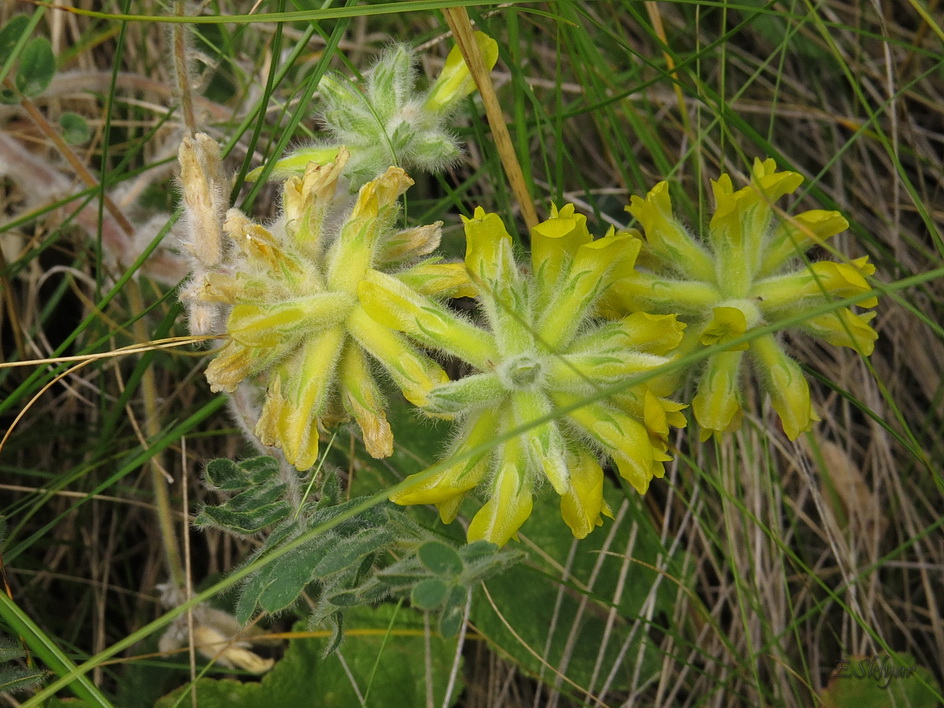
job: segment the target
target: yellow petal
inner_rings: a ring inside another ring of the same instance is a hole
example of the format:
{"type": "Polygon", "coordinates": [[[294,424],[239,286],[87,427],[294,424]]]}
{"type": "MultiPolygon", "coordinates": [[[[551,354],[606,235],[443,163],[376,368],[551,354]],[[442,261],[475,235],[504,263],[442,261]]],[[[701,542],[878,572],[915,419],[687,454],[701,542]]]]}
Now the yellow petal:
{"type": "Polygon", "coordinates": [[[778,272],[791,260],[801,255],[814,246],[821,245],[829,238],[847,229],[849,224],[838,211],[810,210],[796,215],[786,217],[778,224],[771,237],[764,254],[758,276],[763,277],[778,272]]]}
{"type": "Polygon", "coordinates": [[[676,268],[692,279],[709,282],[713,279],[715,271],[713,259],[705,248],[691,237],[686,229],[678,222],[673,213],[667,182],[661,181],[643,199],[637,196],[632,196],[630,205],[626,208],[641,224],[645,233],[645,237],[653,256],[657,257],[661,263],[671,268],[676,268]]]}
{"type": "Polygon", "coordinates": [[[477,450],[495,436],[499,411],[490,409],[484,409],[463,422],[461,431],[446,458],[461,457],[456,462],[433,476],[423,472],[412,475],[406,479],[410,484],[390,496],[391,501],[401,505],[424,504],[428,503],[441,504],[474,488],[484,479],[489,470],[490,450],[477,450]]]}
{"type": "Polygon", "coordinates": [[[378,263],[385,264],[398,262],[430,254],[438,248],[441,240],[441,228],[443,222],[438,221],[432,224],[416,227],[399,231],[385,240],[378,256],[378,263]]]}
{"type": "MultiPolygon", "coordinates": [[[[744,312],[738,307],[723,306],[712,308],[713,318],[705,325],[699,341],[706,346],[726,343],[744,335],[747,330],[747,322],[744,312]]],[[[746,350],[749,346],[746,341],[728,348],[732,350],[746,350]]]]}
{"type": "Polygon", "coordinates": [[[785,354],[772,335],[765,335],[752,342],[751,350],[761,365],[763,385],[770,396],[774,408],[780,417],[785,433],[790,440],[794,440],[802,433],[810,430],[814,421],[819,420],[812,407],[808,384],[798,364],[785,354]]]}
{"type": "MultiPolygon", "coordinates": [[[[781,312],[793,310],[801,307],[804,301],[822,301],[832,296],[839,298],[853,297],[870,291],[873,289],[863,276],[874,274],[874,266],[868,262],[868,256],[845,263],[826,261],[815,262],[802,269],[789,273],[764,279],[755,285],[753,293],[762,303],[763,308],[770,312],[781,312]]],[[[878,304],[877,296],[862,299],[858,306],[873,307],[878,304]]]]}
{"type": "Polygon", "coordinates": [[[468,493],[461,493],[439,503],[436,506],[442,523],[449,524],[456,519],[461,506],[468,493]]]}
{"type": "Polygon", "coordinates": [[[740,365],[743,354],[739,351],[730,351],[716,354],[709,358],[707,366],[700,380],[697,393],[692,402],[692,410],[701,428],[700,438],[704,441],[713,434],[719,434],[735,430],[740,426],[741,416],[740,393],[740,365]]]}
{"type": "Polygon", "coordinates": [[[384,367],[408,400],[418,406],[425,406],[427,393],[434,387],[449,380],[444,370],[429,358],[417,352],[406,339],[384,326],[380,326],[360,307],[356,307],[346,321],[349,334],[384,367]]]}
{"type": "MultiPolygon", "coordinates": [[[[872,290],[862,273],[871,275],[875,270],[874,265],[870,264],[866,255],[847,264],[828,261],[822,261],[811,264],[810,269],[814,273],[816,282],[812,284],[820,293],[824,290],[840,298],[850,297],[872,290]]],[[[877,297],[872,297],[857,303],[862,307],[875,307],[878,303],[877,297]]]]}
{"type": "Polygon", "coordinates": [[[849,308],[843,308],[836,311],[811,318],[803,322],[801,327],[813,335],[835,346],[842,346],[852,348],[867,356],[873,352],[878,333],[868,324],[877,314],[873,312],[856,314],[849,308]]]}
{"type": "Polygon", "coordinates": [[[227,211],[223,227],[224,232],[232,239],[246,256],[251,265],[271,270],[280,268],[280,264],[287,258],[275,236],[265,228],[249,220],[239,209],[232,208],[227,211]]]}
{"type": "Polygon", "coordinates": [[[752,184],[761,194],[768,203],[773,203],[785,195],[793,193],[803,182],[803,175],[790,171],[777,171],[775,161],[770,158],[763,160],[755,158],[752,171],[752,184]]]}
{"type": "Polygon", "coordinates": [[[485,318],[490,323],[494,348],[506,355],[521,354],[533,347],[533,332],[528,323],[528,287],[519,271],[514,255],[511,240],[500,220],[494,221],[493,214],[483,215],[481,220],[466,220],[467,246],[466,265],[471,280],[477,291],[479,302],[485,318]]]}
{"type": "Polygon", "coordinates": [[[497,293],[499,288],[503,289],[518,281],[518,273],[513,254],[511,238],[501,218],[496,213],[487,213],[480,207],[475,208],[472,219],[463,217],[467,244],[465,262],[471,278],[479,288],[491,293],[497,293]]]}
{"type": "Polygon", "coordinates": [[[585,216],[575,212],[573,204],[568,204],[559,210],[552,204],[550,218],[534,227],[531,232],[531,254],[534,277],[539,286],[546,290],[545,295],[550,294],[579,246],[591,241],[592,237],[587,229],[585,216]]]}
{"type": "Polygon", "coordinates": [[[279,445],[279,422],[283,415],[283,409],[286,405],[281,393],[281,380],[278,370],[274,370],[270,377],[261,412],[255,428],[255,433],[263,445],[274,447],[279,445]]]}
{"type": "Polygon", "coordinates": [[[723,174],[712,186],[717,206],[709,225],[709,238],[718,257],[718,272],[723,274],[724,282],[718,284],[735,297],[746,297],[748,287],[760,268],[770,223],[772,218],[774,202],[784,195],[793,192],[802,183],[803,177],[797,173],[786,171],[779,173],[773,160],[755,160],[750,185],[734,192],[729,175],[723,174]]]}
{"type": "Polygon", "coordinates": [[[687,405],[662,396],[647,383],[623,390],[609,399],[612,404],[626,412],[638,420],[642,420],[653,437],[660,439],[660,444],[667,438],[669,426],[679,428],[687,427],[687,421],[682,411],[687,405]]]}
{"type": "MultiPolygon", "coordinates": [[[[475,83],[457,45],[450,51],[440,75],[429,91],[424,107],[426,111],[437,112],[448,110],[476,89],[475,83]]],[[[483,32],[475,31],[474,37],[486,69],[490,71],[497,61],[499,52],[497,42],[483,32]]]]}
{"type": "Polygon", "coordinates": [[[329,289],[353,292],[374,261],[376,249],[380,235],[391,226],[398,210],[398,198],[414,183],[404,171],[397,167],[389,167],[385,173],[362,186],[353,210],[342,226],[340,235],[329,251],[327,269],[329,289]]]}
{"type": "MultiPolygon", "coordinates": [[[[646,492],[653,475],[655,460],[668,459],[661,451],[654,448],[648,431],[641,422],[615,407],[598,403],[592,403],[573,410],[567,415],[575,422],[605,450],[615,461],[620,474],[641,494],[646,492]]],[[[567,394],[556,394],[553,398],[558,405],[569,406],[579,401],[578,397],[567,394]]]]}
{"type": "Polygon", "coordinates": [[[231,310],[226,329],[234,340],[247,347],[276,347],[285,348],[292,345],[295,338],[308,334],[312,334],[342,322],[357,302],[347,293],[320,293],[305,297],[260,304],[238,304],[231,310]]]}
{"type": "Polygon", "coordinates": [[[598,525],[602,523],[601,516],[604,512],[605,502],[603,498],[604,480],[603,470],[593,455],[581,447],[577,453],[570,456],[570,473],[571,485],[567,492],[561,496],[560,507],[562,517],[570,528],[574,536],[580,539],[584,538],[598,525]]]}
{"type": "Polygon", "coordinates": [[[321,414],[335,374],[335,369],[345,335],[341,328],[335,327],[324,332],[321,336],[307,340],[297,355],[280,366],[281,396],[283,400],[277,423],[277,440],[288,461],[301,471],[309,469],[318,459],[318,440],[317,419],[321,414]]]}
{"type": "MultiPolygon", "coordinates": [[[[297,175],[303,174],[310,163],[318,165],[325,165],[336,161],[340,149],[336,146],[321,147],[316,145],[310,147],[302,148],[277,161],[269,174],[269,180],[274,181],[297,175]]],[[[264,167],[258,167],[246,174],[246,181],[255,182],[261,175],[264,167]]]]}
{"type": "Polygon", "coordinates": [[[644,312],[635,312],[621,320],[621,327],[626,334],[628,345],[648,353],[658,355],[667,355],[681,343],[686,324],[678,319],[676,314],[657,315],[644,312]]]}
{"type": "Polygon", "coordinates": [[[393,451],[393,434],[384,412],[384,402],[359,346],[350,340],[345,343],[338,370],[344,408],[355,420],[362,431],[365,447],[370,455],[375,458],[389,457],[393,451]]]}
{"type": "Polygon", "coordinates": [[[443,306],[421,295],[393,276],[371,270],[358,288],[357,293],[363,309],[377,324],[406,333],[428,346],[449,352],[483,370],[499,359],[492,335],[491,335],[449,311],[443,306]]]}
{"type": "Polygon", "coordinates": [[[205,624],[199,624],[193,630],[193,643],[202,655],[227,668],[239,668],[254,674],[261,674],[267,672],[274,664],[274,660],[270,658],[262,658],[247,648],[248,644],[221,633],[218,629],[205,624]]]}
{"type": "MultiPolygon", "coordinates": [[[[643,415],[643,419],[648,430],[662,437],[666,437],[669,432],[669,426],[670,422],[669,411],[663,404],[663,400],[656,396],[647,388],[644,394],[643,415]]],[[[681,409],[677,409],[671,412],[676,412],[681,409]]]]}
{"type": "Polygon", "coordinates": [[[614,282],[605,297],[608,303],[621,309],[621,313],[648,312],[676,312],[679,316],[692,315],[700,315],[708,308],[725,299],[719,288],[709,282],[676,279],[652,272],[636,270],[624,275],[614,282]]]}
{"type": "Polygon", "coordinates": [[[221,226],[230,188],[223,179],[219,147],[215,141],[206,134],[199,133],[194,136],[184,138],[179,149],[179,162],[181,166],[180,182],[185,211],[188,236],[184,243],[197,260],[207,269],[221,264],[224,252],[221,226]]]}
{"type": "Polygon", "coordinates": [[[253,356],[250,350],[235,342],[229,342],[206,367],[205,375],[213,392],[233,392],[241,381],[250,374],[253,356]]]}
{"type": "Polygon", "coordinates": [[[557,286],[557,292],[545,307],[538,324],[538,331],[543,342],[553,349],[567,344],[584,320],[587,313],[593,309],[606,290],[618,279],[631,270],[641,244],[638,240],[625,233],[611,233],[604,237],[578,246],[573,257],[567,277],[557,286]]]}
{"type": "MultiPolygon", "coordinates": [[[[867,292],[872,289],[861,273],[875,271],[875,267],[868,262],[868,256],[848,263],[836,263],[832,261],[820,261],[816,263],[811,263],[806,273],[810,275],[806,286],[802,291],[796,291],[795,296],[801,296],[814,297],[825,292],[840,298],[849,297],[867,292]]],[[[875,307],[878,303],[878,298],[872,297],[859,303],[860,307],[875,307]]]]}
{"type": "Polygon", "coordinates": [[[335,204],[335,195],[338,181],[349,158],[349,152],[342,148],[330,157],[333,161],[326,164],[315,161],[310,162],[301,168],[302,172],[301,176],[291,176],[285,182],[283,188],[283,198],[284,220],[286,235],[296,243],[314,262],[319,262],[321,257],[320,243],[325,220],[330,209],[335,204]]]}
{"type": "Polygon", "coordinates": [[[479,540],[485,540],[502,547],[513,537],[532,512],[533,502],[531,489],[523,471],[525,467],[524,453],[512,440],[504,444],[506,449],[503,460],[491,484],[491,497],[475,515],[468,528],[467,538],[470,543],[479,540]]]}
{"type": "Polygon", "coordinates": [[[444,504],[479,485],[487,475],[489,467],[487,456],[479,456],[475,460],[469,459],[458,462],[433,475],[428,475],[424,472],[412,474],[405,479],[408,485],[390,496],[390,500],[401,505],[434,504],[444,504]]]}
{"type": "Polygon", "coordinates": [[[241,278],[235,275],[213,272],[206,274],[201,282],[194,282],[190,284],[195,290],[194,297],[204,302],[222,302],[232,304],[236,302],[242,293],[245,286],[245,277],[241,278]]]}
{"type": "MultiPolygon", "coordinates": [[[[530,428],[520,436],[519,441],[530,458],[531,467],[541,469],[559,496],[566,493],[570,485],[565,442],[556,422],[545,422],[530,428]]],[[[551,413],[551,404],[541,392],[517,391],[512,398],[512,414],[515,427],[524,426],[551,413]]]]}

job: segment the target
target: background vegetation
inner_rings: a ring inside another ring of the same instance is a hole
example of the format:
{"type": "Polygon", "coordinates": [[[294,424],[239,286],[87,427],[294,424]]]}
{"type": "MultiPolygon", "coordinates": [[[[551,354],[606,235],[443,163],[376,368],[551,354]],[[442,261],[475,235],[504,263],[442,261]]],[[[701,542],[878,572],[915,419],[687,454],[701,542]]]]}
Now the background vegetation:
{"type": "MultiPolygon", "coordinates": [[[[939,705],[944,654],[942,509],[944,241],[944,35],[938,3],[792,0],[720,2],[517,2],[469,6],[473,23],[499,41],[501,55],[493,77],[530,193],[542,218],[551,202],[575,202],[601,235],[610,224],[627,225],[627,200],[666,178],[685,221],[698,229],[711,213],[709,180],[728,170],[741,185],[755,155],[808,177],[792,210],[838,209],[852,226],[832,244],[845,257],[871,256],[885,289],[874,324],[881,336],[870,360],[796,339],[792,349],[809,368],[821,424],[789,444],[758,394],[739,434],[704,444],[682,430],[670,473],[642,499],[614,480],[608,496],[617,516],[580,543],[572,539],[548,499],[525,526],[518,545],[528,559],[477,588],[460,637],[443,641],[428,617],[403,602],[354,612],[339,653],[320,660],[328,632],[292,632],[292,615],[263,619],[255,651],[282,660],[261,680],[187,652],[157,650],[171,618],[159,595],[177,535],[187,581],[196,591],[213,588],[258,545],[212,531],[182,532],[201,505],[221,500],[200,482],[206,460],[255,455],[204,380],[205,350],[138,345],[187,335],[174,287],[184,274],[173,254],[159,245],[177,218],[173,179],[183,122],[173,32],[162,20],[181,11],[171,1],[75,0],[51,6],[16,0],[0,6],[0,73],[5,79],[0,118],[0,271],[3,367],[0,371],[0,510],[6,523],[2,552],[9,597],[0,598],[5,634],[25,641],[0,650],[8,682],[43,674],[47,687],[79,665],[89,673],[70,685],[87,705],[370,705],[403,694],[401,705],[518,706],[939,705]],[[886,655],[916,672],[883,690],[867,679],[829,682],[837,660],[886,655]],[[173,524],[161,526],[157,509],[166,501],[173,524]],[[47,72],[44,40],[56,59],[47,72]]],[[[362,71],[391,39],[421,48],[421,72],[433,76],[452,44],[440,2],[355,3],[270,0],[251,3],[207,0],[186,4],[186,33],[197,61],[189,67],[193,118],[227,150],[235,203],[261,217],[277,208],[274,188],[242,183],[245,173],[318,132],[310,106],[322,70],[362,71]]],[[[463,250],[459,216],[481,204],[526,234],[481,110],[473,99],[459,126],[468,154],[437,179],[421,175],[408,195],[407,222],[445,221],[444,248],[456,256],[463,250]]],[[[398,450],[388,463],[367,458],[345,428],[330,453],[350,494],[376,493],[435,458],[447,431],[395,410],[398,450]]],[[[437,533],[458,536],[421,508],[414,517],[437,533]]],[[[0,700],[38,705],[27,690],[0,700]]],[[[222,593],[213,604],[231,610],[236,595],[222,593]]]]}

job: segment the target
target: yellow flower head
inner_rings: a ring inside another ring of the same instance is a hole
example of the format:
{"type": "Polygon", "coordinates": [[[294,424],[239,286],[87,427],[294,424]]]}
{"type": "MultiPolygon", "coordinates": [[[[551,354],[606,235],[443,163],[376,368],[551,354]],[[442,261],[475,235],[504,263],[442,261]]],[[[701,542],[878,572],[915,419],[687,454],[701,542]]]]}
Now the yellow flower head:
{"type": "Polygon", "coordinates": [[[632,268],[640,243],[628,234],[611,232],[595,240],[586,229],[586,219],[567,205],[533,230],[531,271],[526,276],[516,262],[512,240],[500,218],[479,208],[464,222],[467,239],[466,268],[484,315],[485,327],[471,323],[386,275],[374,273],[360,284],[358,294],[365,309],[378,323],[405,333],[423,344],[457,356],[473,367],[476,373],[435,387],[427,394],[427,412],[458,417],[458,431],[445,459],[454,461],[437,474],[419,473],[391,498],[401,504],[436,503],[444,522],[453,520],[463,499],[475,488],[483,489],[488,499],[472,519],[467,535],[470,541],[484,539],[502,545],[514,536],[531,512],[533,494],[546,483],[561,497],[561,514],[576,537],[583,538],[610,512],[603,499],[603,473],[599,458],[612,458],[621,474],[642,494],[653,477],[662,477],[669,425],[684,425],[679,405],[655,395],[645,384],[630,385],[616,393],[583,405],[591,395],[661,366],[682,337],[683,325],[673,317],[653,317],[638,313],[604,324],[594,316],[601,299],[624,272],[632,268]],[[555,417],[560,408],[569,408],[567,414],[555,417]],[[501,440],[489,449],[489,441],[501,440]]]}
{"type": "MultiPolygon", "coordinates": [[[[773,160],[755,160],[749,184],[737,190],[727,173],[711,184],[716,206],[704,238],[695,238],[674,216],[666,182],[659,183],[645,198],[633,197],[627,209],[640,223],[645,233],[645,267],[630,272],[613,286],[610,299],[630,312],[641,310],[658,313],[675,313],[690,325],[681,349],[688,352],[699,346],[719,346],[702,370],[692,408],[704,437],[738,428],[740,417],[740,383],[745,355],[751,360],[791,440],[810,427],[817,418],[811,406],[808,385],[799,370],[771,336],[736,342],[756,328],[799,319],[796,329],[831,344],[851,347],[868,356],[878,335],[868,324],[872,317],[845,307],[824,315],[807,313],[831,301],[864,295],[872,290],[868,280],[875,270],[866,257],[845,262],[821,261],[810,263],[803,258],[805,251],[847,228],[848,222],[836,211],[813,210],[790,216],[775,208],[775,201],[799,188],[803,176],[791,171],[778,171],[773,160]]],[[[860,297],[858,307],[875,307],[876,297],[860,297]]]]}
{"type": "Polygon", "coordinates": [[[301,175],[288,177],[283,186],[283,213],[271,227],[255,223],[236,209],[230,209],[221,228],[231,245],[218,265],[209,269],[188,289],[192,297],[226,307],[225,345],[205,371],[212,390],[232,392],[245,379],[259,376],[267,388],[255,432],[264,444],[280,446],[289,462],[302,471],[311,467],[318,457],[319,427],[353,418],[361,428],[368,453],[379,458],[392,454],[393,436],[384,414],[384,402],[373,374],[371,360],[378,362],[411,401],[424,404],[428,390],[448,379],[440,366],[416,350],[401,334],[372,321],[358,301],[358,285],[378,273],[390,278],[414,296],[468,292],[471,286],[463,271],[436,261],[416,262],[438,246],[441,223],[397,232],[398,199],[413,182],[401,168],[391,168],[362,187],[350,212],[338,220],[335,194],[348,154],[341,148],[335,161],[322,165],[310,163],[301,175]]]}

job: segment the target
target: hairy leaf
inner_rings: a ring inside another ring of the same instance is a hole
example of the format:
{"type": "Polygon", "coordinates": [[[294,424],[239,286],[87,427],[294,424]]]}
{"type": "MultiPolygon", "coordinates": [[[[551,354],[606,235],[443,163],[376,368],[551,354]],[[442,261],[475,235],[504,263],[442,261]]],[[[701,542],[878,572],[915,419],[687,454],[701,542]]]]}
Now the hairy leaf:
{"type": "Polygon", "coordinates": [[[420,546],[418,553],[421,561],[425,567],[435,574],[440,575],[459,575],[465,566],[459,554],[449,546],[444,543],[436,541],[431,541],[420,546]]]}

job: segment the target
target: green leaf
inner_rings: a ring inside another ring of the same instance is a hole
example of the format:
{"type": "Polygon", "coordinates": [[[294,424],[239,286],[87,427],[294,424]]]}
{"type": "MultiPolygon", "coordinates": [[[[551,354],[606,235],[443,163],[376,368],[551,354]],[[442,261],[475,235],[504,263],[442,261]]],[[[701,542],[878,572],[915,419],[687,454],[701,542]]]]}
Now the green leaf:
{"type": "Polygon", "coordinates": [[[258,533],[288,517],[294,511],[285,497],[288,486],[279,476],[279,463],[271,457],[260,456],[237,463],[227,459],[216,459],[208,463],[204,475],[205,484],[211,489],[237,493],[220,505],[204,507],[193,522],[196,527],[213,527],[239,535],[250,535],[258,533]]]}
{"type": "Polygon", "coordinates": [[[29,18],[25,15],[20,14],[12,17],[0,30],[0,65],[5,64],[9,59],[14,48],[26,30],[29,23],[29,18]]]}
{"type": "Polygon", "coordinates": [[[464,563],[469,564],[482,560],[491,559],[500,554],[501,550],[497,545],[485,540],[480,540],[465,545],[460,550],[464,563]]]}
{"type": "Polygon", "coordinates": [[[277,476],[279,471],[278,461],[271,457],[261,456],[237,463],[227,459],[214,459],[208,463],[204,475],[204,479],[208,487],[224,491],[232,491],[241,490],[254,485],[261,484],[277,476]]]}
{"type": "MultiPolygon", "coordinates": [[[[423,658],[427,653],[422,613],[389,605],[383,605],[377,608],[355,608],[346,614],[345,639],[338,653],[321,658],[330,638],[324,637],[292,640],[281,661],[259,681],[243,683],[233,680],[200,679],[196,684],[197,704],[202,708],[257,708],[261,706],[277,706],[281,708],[347,708],[364,705],[368,708],[383,708],[394,704],[399,708],[426,708],[427,678],[423,658]],[[357,691],[351,686],[352,679],[356,683],[357,691]]],[[[457,643],[432,634],[429,638],[430,676],[433,705],[442,706],[457,643]]],[[[160,699],[154,708],[168,708],[190,705],[189,684],[160,699]]],[[[454,705],[462,689],[461,683],[454,688],[448,705],[454,705]]],[[[295,631],[304,631],[304,624],[298,624],[295,631]]]]}
{"type": "Polygon", "coordinates": [[[908,654],[899,654],[896,660],[887,655],[867,657],[852,657],[844,661],[820,695],[824,708],[883,708],[887,706],[908,706],[912,708],[935,708],[940,706],[941,689],[928,669],[918,666],[914,657],[908,654]]]}
{"type": "Polygon", "coordinates": [[[277,563],[271,563],[252,575],[242,588],[241,595],[234,614],[241,623],[247,622],[258,607],[267,612],[274,613],[293,605],[306,585],[311,582],[314,568],[322,556],[313,549],[311,544],[305,544],[282,557],[277,563]]]}
{"type": "Polygon", "coordinates": [[[49,40],[44,37],[37,37],[32,39],[27,43],[20,56],[19,69],[15,79],[15,83],[19,91],[26,96],[32,97],[40,94],[48,87],[56,71],[56,60],[49,40]]]}
{"type": "Polygon", "coordinates": [[[86,120],[81,116],[73,112],[64,112],[60,117],[60,126],[62,130],[63,138],[66,142],[72,145],[81,145],[88,142],[91,136],[91,130],[86,120]]]}
{"type": "MultiPolygon", "coordinates": [[[[616,691],[626,688],[623,681],[638,669],[643,682],[659,671],[659,658],[649,643],[647,631],[630,632],[654,583],[659,580],[654,615],[664,612],[671,616],[677,585],[642,564],[654,564],[666,554],[636,495],[627,498],[631,509],[618,529],[610,529],[611,521],[579,542],[572,563],[567,558],[575,540],[560,518],[555,497],[537,500],[526,530],[529,538],[548,558],[532,558],[531,566],[517,565],[487,580],[486,587],[500,614],[500,618],[482,592],[475,593],[470,619],[487,639],[529,672],[552,681],[555,673],[534,656],[535,651],[546,663],[580,685],[589,685],[596,665],[611,667],[618,662],[622,646],[629,643],[612,689],[616,691]],[[619,593],[618,620],[606,634],[607,612],[619,593]],[[561,589],[559,567],[568,565],[572,579],[561,589]],[[632,551],[633,563],[623,556],[636,525],[636,536],[632,551]],[[615,535],[608,554],[601,555],[602,545],[609,534],[615,535]],[[589,604],[581,611],[581,590],[589,587],[589,604]],[[624,562],[630,564],[623,583],[624,562]],[[608,635],[607,643],[601,647],[600,638],[608,635]],[[502,619],[510,624],[513,632],[506,627],[502,619]]],[[[614,510],[623,504],[624,495],[608,483],[604,494],[614,510]]],[[[678,578],[677,561],[669,566],[668,575],[678,578]]]]}
{"type": "Polygon", "coordinates": [[[421,545],[418,551],[419,557],[424,566],[435,574],[443,576],[457,576],[462,572],[464,565],[460,556],[455,550],[443,543],[436,541],[431,541],[421,545]]]}
{"type": "Polygon", "coordinates": [[[469,590],[461,586],[454,586],[451,591],[445,607],[440,616],[439,625],[439,629],[441,636],[449,638],[457,635],[463,623],[469,594],[469,590]]]}
{"type": "Polygon", "coordinates": [[[392,536],[388,530],[382,527],[377,527],[365,529],[353,536],[343,539],[326,550],[326,554],[315,567],[315,573],[320,577],[332,574],[360,563],[361,559],[384,546],[392,540],[392,536]]]}
{"type": "Polygon", "coordinates": [[[413,589],[411,596],[411,600],[414,607],[424,610],[432,610],[440,606],[445,600],[449,591],[449,587],[446,582],[439,578],[427,578],[417,583],[413,589]]]}
{"type": "MultiPolygon", "coordinates": [[[[241,535],[252,535],[282,520],[291,513],[291,508],[286,501],[280,499],[272,503],[262,504],[243,510],[227,504],[217,507],[204,507],[193,522],[196,527],[214,527],[222,530],[241,535]]],[[[246,496],[237,503],[242,506],[250,499],[259,499],[261,495],[257,493],[246,492],[246,496]]]]}
{"type": "Polygon", "coordinates": [[[359,592],[355,591],[344,591],[324,598],[333,605],[340,608],[345,608],[365,604],[359,592]]]}
{"type": "Polygon", "coordinates": [[[27,669],[12,665],[8,666],[0,667],[0,694],[25,692],[35,690],[41,686],[46,677],[46,673],[41,671],[27,669]]]}
{"type": "Polygon", "coordinates": [[[335,652],[340,645],[343,638],[344,624],[344,614],[340,612],[335,612],[330,616],[331,632],[328,642],[322,650],[321,657],[323,660],[335,652]]]}
{"type": "Polygon", "coordinates": [[[0,662],[5,662],[14,660],[23,657],[25,653],[22,645],[14,639],[0,635],[0,662]]]}

